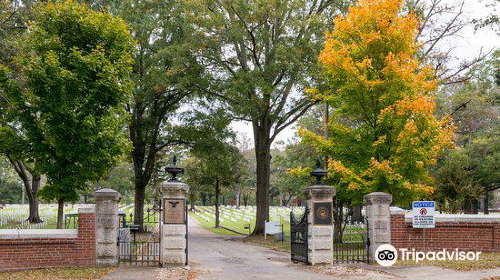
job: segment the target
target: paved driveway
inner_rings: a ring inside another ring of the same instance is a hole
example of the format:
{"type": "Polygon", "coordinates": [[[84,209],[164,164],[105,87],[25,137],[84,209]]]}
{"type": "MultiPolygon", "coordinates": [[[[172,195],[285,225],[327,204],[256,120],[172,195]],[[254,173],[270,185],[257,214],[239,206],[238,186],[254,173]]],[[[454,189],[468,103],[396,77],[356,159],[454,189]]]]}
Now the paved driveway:
{"type": "MultiPolygon", "coordinates": [[[[290,254],[273,250],[272,249],[230,240],[226,237],[215,234],[197,224],[195,220],[189,219],[189,256],[191,271],[193,279],[208,280],[248,280],[252,279],[293,280],[309,280],[332,279],[332,276],[315,273],[312,268],[301,264],[294,264],[290,262],[290,254]]],[[[364,270],[361,275],[353,275],[349,269],[342,269],[342,272],[348,273],[352,280],[367,274],[373,279],[387,279],[387,274],[381,274],[364,270]]],[[[335,279],[339,278],[337,273],[335,279]]],[[[361,279],[367,279],[363,277],[361,279]]]]}
{"type": "Polygon", "coordinates": [[[460,272],[434,267],[392,267],[379,272],[380,267],[361,265],[355,267],[349,266],[318,266],[314,267],[291,263],[289,253],[276,251],[272,249],[244,243],[224,236],[217,235],[202,227],[194,220],[190,218],[189,223],[189,269],[177,268],[145,268],[121,267],[101,280],[183,280],[251,280],[255,279],[264,280],[315,280],[342,279],[363,280],[372,279],[376,280],[389,279],[422,280],[474,280],[494,276],[500,276],[500,268],[492,270],[480,271],[460,272]]]}

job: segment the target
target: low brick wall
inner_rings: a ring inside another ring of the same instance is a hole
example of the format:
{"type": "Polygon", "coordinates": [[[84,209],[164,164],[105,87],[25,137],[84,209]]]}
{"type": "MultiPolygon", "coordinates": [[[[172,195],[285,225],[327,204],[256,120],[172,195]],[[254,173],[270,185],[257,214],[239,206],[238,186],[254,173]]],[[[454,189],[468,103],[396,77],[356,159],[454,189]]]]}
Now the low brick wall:
{"type": "Polygon", "coordinates": [[[78,215],[78,229],[72,230],[0,230],[0,270],[13,270],[39,268],[60,267],[88,267],[95,266],[96,251],[95,248],[95,208],[80,208],[78,215]]]}
{"type": "MultiPolygon", "coordinates": [[[[462,251],[500,252],[500,216],[466,215],[441,215],[437,214],[435,218],[436,220],[436,226],[432,229],[425,229],[425,251],[433,251],[445,249],[450,250],[454,250],[457,248],[462,251]]],[[[391,211],[391,245],[397,248],[406,248],[419,250],[423,250],[423,229],[416,229],[412,228],[412,216],[406,215],[401,211],[391,211]]]]}

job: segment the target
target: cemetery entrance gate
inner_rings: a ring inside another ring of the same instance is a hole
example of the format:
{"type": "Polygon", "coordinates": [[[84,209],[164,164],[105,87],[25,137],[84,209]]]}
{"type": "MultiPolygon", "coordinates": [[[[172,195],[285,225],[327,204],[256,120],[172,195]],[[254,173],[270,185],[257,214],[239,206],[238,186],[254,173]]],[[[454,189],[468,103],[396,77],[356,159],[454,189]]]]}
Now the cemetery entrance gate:
{"type": "Polygon", "coordinates": [[[148,209],[143,221],[144,225],[143,231],[141,231],[139,225],[133,225],[133,216],[131,213],[128,221],[127,218],[123,213],[119,214],[118,254],[119,265],[150,266],[160,266],[160,248],[161,228],[160,224],[161,214],[161,205],[157,204],[159,207],[148,209]]]}
{"type": "Polygon", "coordinates": [[[352,214],[344,216],[343,218],[341,231],[335,231],[333,245],[333,259],[334,263],[350,263],[359,262],[370,263],[370,242],[368,228],[368,220],[362,217],[359,219],[354,219],[352,214]]]}
{"type": "Polygon", "coordinates": [[[293,211],[290,212],[290,216],[291,250],[291,260],[294,262],[302,262],[308,264],[308,218],[309,210],[306,206],[304,213],[302,217],[294,215],[293,211]]]}

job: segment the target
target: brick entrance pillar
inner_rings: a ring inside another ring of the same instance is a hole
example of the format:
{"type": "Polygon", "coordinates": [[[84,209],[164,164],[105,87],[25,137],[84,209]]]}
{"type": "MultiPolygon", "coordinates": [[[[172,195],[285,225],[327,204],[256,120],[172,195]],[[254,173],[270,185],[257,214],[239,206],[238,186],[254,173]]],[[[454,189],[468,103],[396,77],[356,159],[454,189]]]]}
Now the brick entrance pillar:
{"type": "Polygon", "coordinates": [[[186,194],[189,190],[189,186],[175,179],[172,179],[163,183],[160,188],[162,196],[161,230],[160,261],[162,266],[183,266],[187,264],[187,219],[186,194]]]}
{"type": "Polygon", "coordinates": [[[333,211],[332,198],[336,193],[336,189],[330,186],[317,184],[304,189],[303,193],[307,199],[307,206],[309,210],[308,223],[308,261],[310,265],[325,264],[333,264],[333,211]]]}
{"type": "Polygon", "coordinates": [[[102,189],[95,192],[96,208],[96,266],[118,266],[118,232],[119,228],[118,223],[118,202],[121,197],[119,193],[112,189],[102,189]]]}
{"type": "Polygon", "coordinates": [[[392,201],[392,196],[389,194],[381,192],[374,192],[364,196],[364,203],[366,207],[366,217],[368,222],[368,226],[370,242],[370,260],[375,261],[375,252],[380,245],[389,244],[391,240],[390,210],[390,204],[392,201]]]}

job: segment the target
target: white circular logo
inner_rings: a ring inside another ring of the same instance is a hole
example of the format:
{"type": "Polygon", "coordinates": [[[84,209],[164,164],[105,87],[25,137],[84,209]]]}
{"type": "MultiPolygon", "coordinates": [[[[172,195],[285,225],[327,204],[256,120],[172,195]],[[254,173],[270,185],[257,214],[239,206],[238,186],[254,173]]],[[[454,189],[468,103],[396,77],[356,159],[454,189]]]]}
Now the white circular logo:
{"type": "Polygon", "coordinates": [[[391,266],[397,261],[397,252],[396,248],[389,244],[384,244],[380,246],[376,249],[375,255],[375,259],[379,265],[386,267],[391,266]]]}

